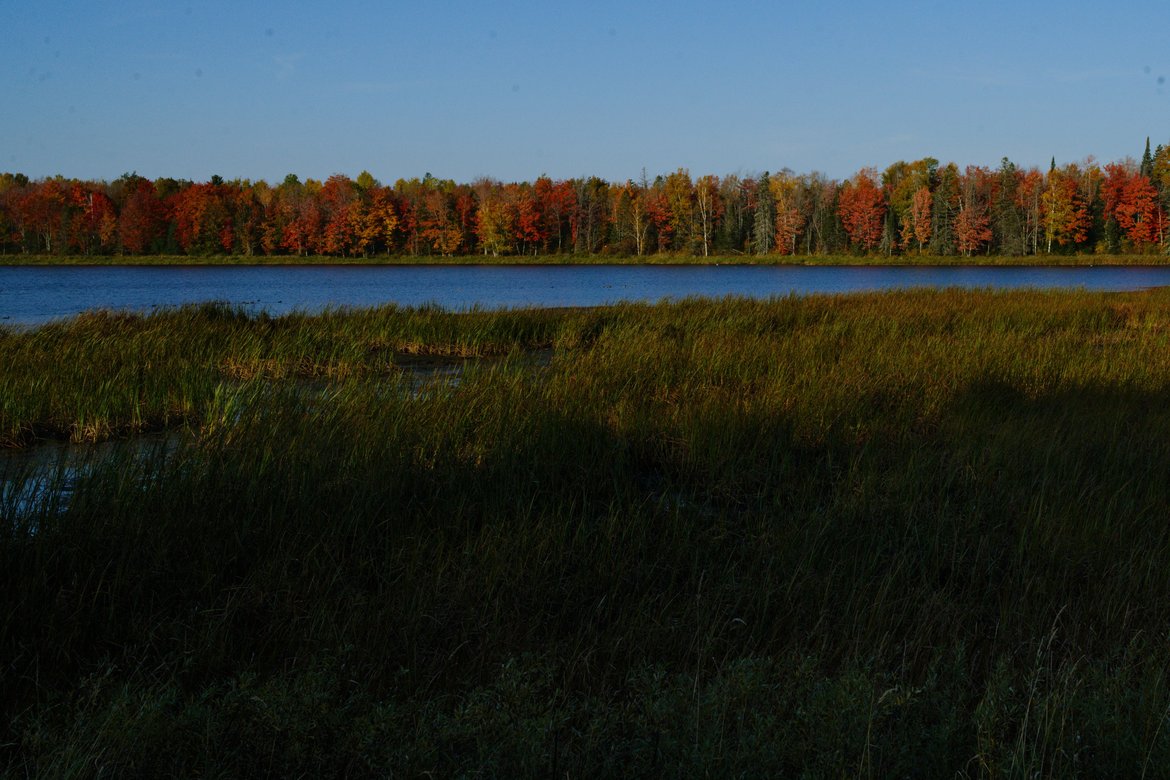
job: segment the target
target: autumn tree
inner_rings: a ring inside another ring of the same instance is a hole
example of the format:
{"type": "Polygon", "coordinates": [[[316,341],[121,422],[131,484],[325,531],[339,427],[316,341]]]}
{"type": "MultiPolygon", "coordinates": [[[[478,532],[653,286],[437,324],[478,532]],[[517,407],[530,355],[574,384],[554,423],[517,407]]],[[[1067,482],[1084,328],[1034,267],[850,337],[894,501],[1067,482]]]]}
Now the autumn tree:
{"type": "Polygon", "coordinates": [[[673,236],[672,249],[693,253],[700,243],[697,236],[695,194],[689,171],[680,168],[665,178],[662,188],[670,214],[671,235],[673,236]]]}
{"type": "Polygon", "coordinates": [[[416,256],[421,255],[424,244],[423,231],[424,199],[429,190],[430,174],[423,180],[416,178],[408,179],[399,179],[395,184],[394,190],[398,209],[399,229],[405,240],[405,250],[409,255],[416,256]]]}
{"type": "Polygon", "coordinates": [[[393,250],[400,221],[395,204],[394,194],[391,188],[379,186],[369,192],[369,202],[365,217],[366,221],[363,236],[371,241],[369,247],[381,246],[388,255],[393,250]]]}
{"type": "Polygon", "coordinates": [[[545,239],[544,252],[560,253],[569,247],[569,237],[571,236],[570,217],[576,206],[576,196],[572,182],[567,181],[553,182],[548,176],[541,176],[534,182],[533,191],[541,221],[541,232],[545,239]]]}
{"type": "Polygon", "coordinates": [[[989,245],[994,236],[989,213],[997,182],[996,177],[990,169],[980,166],[967,166],[959,182],[959,209],[954,225],[957,250],[965,256],[969,256],[989,245]]]}
{"type": "Polygon", "coordinates": [[[210,183],[190,185],[181,190],[170,198],[171,210],[175,226],[177,240],[182,251],[191,254],[207,255],[231,250],[234,242],[234,231],[229,200],[231,196],[229,189],[221,184],[210,183]]]}
{"type": "Polygon", "coordinates": [[[322,186],[320,182],[308,178],[304,183],[298,183],[295,188],[290,188],[289,197],[285,205],[287,212],[282,229],[281,246],[302,256],[311,251],[320,251],[324,221],[319,195],[322,186]]]}
{"type": "Polygon", "coordinates": [[[544,230],[544,223],[533,187],[527,184],[510,184],[505,187],[506,199],[513,217],[513,239],[516,251],[521,254],[536,253],[547,240],[544,230]]]}
{"type": "Polygon", "coordinates": [[[1129,177],[1115,210],[1116,220],[1129,239],[1139,251],[1151,244],[1163,242],[1164,217],[1159,204],[1156,189],[1146,176],[1140,174],[1129,177]]]}
{"type": "Polygon", "coordinates": [[[432,187],[423,198],[421,224],[423,237],[429,242],[433,250],[444,256],[454,255],[463,242],[463,231],[454,207],[453,182],[450,187],[443,182],[432,187]]]}
{"type": "Polygon", "coordinates": [[[293,217],[295,210],[293,203],[300,195],[302,186],[296,174],[288,174],[280,184],[273,188],[264,205],[264,212],[261,230],[261,247],[265,254],[272,255],[283,249],[284,229],[293,217]]]}
{"type": "Polygon", "coordinates": [[[485,254],[496,256],[507,250],[511,242],[514,228],[514,218],[500,183],[489,180],[481,180],[474,185],[478,196],[478,208],[475,219],[475,232],[480,246],[485,254]]]}
{"type": "Polygon", "coordinates": [[[966,256],[971,256],[974,252],[978,251],[992,239],[992,233],[987,215],[979,206],[963,204],[960,209],[955,222],[955,232],[958,249],[966,256]]]}
{"type": "Polygon", "coordinates": [[[265,181],[259,181],[254,184],[247,181],[231,183],[229,191],[230,195],[228,203],[231,214],[231,223],[235,232],[233,251],[249,257],[254,256],[262,246],[266,208],[266,202],[272,199],[272,190],[265,181]]]}
{"type": "Polygon", "coordinates": [[[884,226],[885,204],[883,195],[875,180],[876,172],[872,169],[863,169],[852,179],[844,184],[839,194],[838,213],[851,243],[867,251],[871,251],[878,246],[882,239],[884,226]]]}
{"type": "Polygon", "coordinates": [[[660,176],[654,186],[648,189],[644,194],[643,201],[649,232],[654,240],[658,252],[666,251],[670,246],[673,236],[673,222],[668,200],[663,188],[663,181],[660,176]]]}
{"type": "Polygon", "coordinates": [[[66,224],[63,218],[67,200],[64,182],[53,178],[32,183],[25,187],[23,195],[17,202],[19,220],[25,232],[37,238],[34,250],[50,254],[59,249],[55,242],[66,224]]]}
{"type": "Polygon", "coordinates": [[[1088,210],[1078,190],[1075,166],[1069,166],[1064,169],[1050,170],[1046,187],[1041,199],[1046,242],[1046,252],[1051,253],[1054,240],[1059,246],[1076,245],[1086,240],[1089,227],[1089,217],[1088,210]]]}
{"type": "Polygon", "coordinates": [[[912,241],[917,242],[917,248],[920,253],[931,238],[932,228],[932,212],[933,197],[928,186],[922,185],[913,194],[910,205],[902,224],[902,247],[907,249],[912,241]]]}
{"type": "Polygon", "coordinates": [[[70,232],[70,242],[74,248],[86,255],[114,248],[116,242],[117,218],[113,201],[105,192],[75,183],[71,188],[70,200],[76,208],[70,232]]]}
{"type": "Polygon", "coordinates": [[[773,201],[774,217],[774,234],[775,248],[780,252],[786,254],[795,254],[797,239],[804,227],[806,218],[803,208],[803,193],[800,182],[791,172],[787,170],[770,177],[769,182],[773,201]]]}
{"type": "Polygon", "coordinates": [[[125,194],[118,221],[118,240],[122,250],[131,254],[143,254],[162,239],[170,215],[167,208],[158,197],[153,184],[150,180],[131,174],[122,177],[121,188],[125,194]]]}
{"type": "Polygon", "coordinates": [[[923,188],[930,190],[937,174],[938,160],[928,157],[910,163],[899,161],[891,165],[882,173],[881,184],[887,207],[882,243],[889,250],[908,247],[914,239],[914,216],[913,211],[915,194],[923,188]]]}
{"type": "Polygon", "coordinates": [[[317,198],[323,222],[319,240],[315,244],[316,251],[329,255],[347,255],[356,249],[359,237],[356,233],[365,221],[357,186],[345,174],[334,174],[326,180],[317,198]]]}

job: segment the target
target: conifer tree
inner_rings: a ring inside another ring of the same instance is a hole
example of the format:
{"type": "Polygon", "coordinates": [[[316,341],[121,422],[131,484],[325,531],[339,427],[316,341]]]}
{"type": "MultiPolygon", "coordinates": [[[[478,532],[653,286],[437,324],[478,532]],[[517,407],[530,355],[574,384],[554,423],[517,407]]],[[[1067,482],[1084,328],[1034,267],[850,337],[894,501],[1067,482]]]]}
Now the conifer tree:
{"type": "Polygon", "coordinates": [[[1150,143],[1149,137],[1147,136],[1143,155],[1139,171],[1141,175],[1152,179],[1153,169],[1153,158],[1151,154],[1150,143]]]}
{"type": "Polygon", "coordinates": [[[755,254],[760,255],[769,253],[773,249],[775,233],[775,201],[771,190],[769,173],[765,171],[757,183],[755,215],[752,234],[752,249],[755,254]]]}

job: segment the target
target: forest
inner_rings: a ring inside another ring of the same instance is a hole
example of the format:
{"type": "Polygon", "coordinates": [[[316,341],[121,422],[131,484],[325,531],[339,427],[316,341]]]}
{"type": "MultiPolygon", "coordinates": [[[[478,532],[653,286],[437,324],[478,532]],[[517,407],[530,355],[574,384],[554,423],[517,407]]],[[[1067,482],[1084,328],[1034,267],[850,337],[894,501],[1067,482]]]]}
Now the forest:
{"type": "Polygon", "coordinates": [[[1058,166],[1054,158],[1047,171],[1017,166],[1005,157],[998,167],[943,165],[931,157],[861,170],[845,181],[785,169],[776,173],[691,176],[687,170],[617,184],[595,177],[506,183],[485,178],[467,184],[427,175],[384,185],[364,170],[355,180],[338,173],[323,182],[290,174],[279,184],[212,176],[206,183],[126,174],[111,182],[56,177],[32,180],[20,173],[0,173],[0,253],[63,256],[215,255],[368,258],[378,256],[733,256],[737,255],[1006,256],[1093,254],[1161,254],[1170,248],[1166,227],[1170,210],[1170,145],[1151,149],[1148,138],[1142,157],[1099,165],[1093,158],[1058,166]]]}

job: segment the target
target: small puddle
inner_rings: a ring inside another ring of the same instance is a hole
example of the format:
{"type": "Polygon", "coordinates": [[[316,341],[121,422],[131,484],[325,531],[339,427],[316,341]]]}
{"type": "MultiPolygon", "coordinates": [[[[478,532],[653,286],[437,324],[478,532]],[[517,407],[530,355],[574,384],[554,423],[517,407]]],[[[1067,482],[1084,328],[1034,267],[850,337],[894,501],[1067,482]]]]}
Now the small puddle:
{"type": "Polygon", "coordinates": [[[552,361],[553,349],[539,349],[512,356],[499,355],[479,356],[423,355],[395,352],[394,357],[394,366],[407,381],[408,391],[413,398],[423,397],[428,386],[438,382],[458,386],[467,370],[473,367],[485,367],[502,364],[510,359],[511,365],[530,370],[547,368],[552,361]]]}
{"type": "Polygon", "coordinates": [[[18,450],[0,451],[0,520],[13,529],[23,527],[31,533],[36,531],[36,522],[29,519],[47,513],[56,515],[69,507],[79,483],[103,467],[114,464],[127,468],[137,468],[140,464],[169,456],[180,444],[181,434],[171,432],[138,436],[130,439],[108,441],[96,444],[79,444],[51,441],[18,450]]]}

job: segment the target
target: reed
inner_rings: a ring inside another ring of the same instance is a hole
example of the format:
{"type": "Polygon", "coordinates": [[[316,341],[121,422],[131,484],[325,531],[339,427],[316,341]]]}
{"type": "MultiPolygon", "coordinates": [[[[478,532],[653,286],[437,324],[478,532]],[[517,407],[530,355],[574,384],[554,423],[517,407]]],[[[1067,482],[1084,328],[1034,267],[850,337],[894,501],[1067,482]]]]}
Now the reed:
{"type": "Polygon", "coordinates": [[[750,301],[733,299],[585,309],[448,312],[434,307],[338,311],[270,318],[211,304],[140,316],[102,312],[24,332],[0,330],[0,482],[0,639],[1,765],[14,774],[151,776],[161,774],[486,775],[1165,776],[1170,765],[1170,579],[1170,405],[1170,293],[998,292],[949,290],[750,301]],[[48,470],[29,466],[40,441],[126,440],[100,456],[76,443],[48,470]]]}

